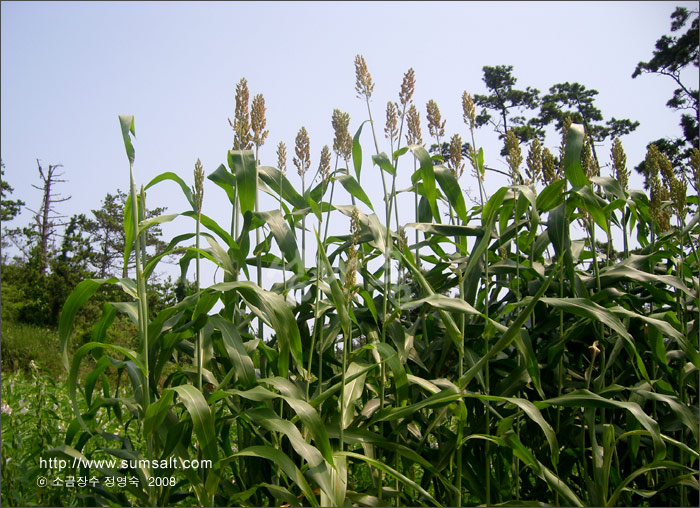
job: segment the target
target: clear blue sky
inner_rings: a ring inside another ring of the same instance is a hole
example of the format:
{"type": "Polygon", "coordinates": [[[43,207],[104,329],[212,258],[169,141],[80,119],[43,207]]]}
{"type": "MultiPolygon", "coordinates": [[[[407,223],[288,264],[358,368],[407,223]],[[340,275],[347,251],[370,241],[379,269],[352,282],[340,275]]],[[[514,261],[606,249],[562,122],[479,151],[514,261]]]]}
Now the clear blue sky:
{"type": "MultiPolygon", "coordinates": [[[[164,171],[174,171],[191,183],[193,164],[199,156],[207,173],[223,163],[233,137],[227,118],[233,118],[235,86],[241,77],[247,77],[252,94],[265,94],[269,137],[260,155],[263,165],[276,165],[275,148],[280,139],[288,144],[290,180],[299,181],[290,160],[296,134],[303,124],[310,134],[314,170],[323,144],[332,144],[331,113],[335,107],[350,113],[352,133],[366,117],[365,104],[355,97],[353,59],[363,53],[376,84],[372,112],[382,133],[386,101],[397,100],[403,73],[412,66],[416,73],[416,102],[423,120],[424,139],[428,139],[424,103],[433,98],[440,105],[448,137],[457,132],[467,138],[461,110],[461,92],[485,93],[481,70],[484,65],[513,64],[518,87],[532,86],[545,93],[554,82],[579,82],[600,92],[596,103],[605,116],[641,121],[637,131],[623,139],[630,167],[640,163],[649,140],[680,134],[679,115],[665,107],[674,87],[669,78],[647,75],[630,79],[637,62],[650,59],[655,41],[670,30],[670,16],[677,4],[697,9],[697,2],[327,2],[173,2],[1,2],[1,149],[6,179],[15,189],[15,195],[36,210],[41,194],[30,186],[38,183],[36,157],[45,165],[63,163],[67,182],[59,190],[73,199],[58,207],[65,216],[98,208],[106,193],[128,188],[128,167],[116,115],[135,114],[136,179],[142,184],[164,171]]],[[[174,184],[163,184],[149,193],[148,206],[167,206],[170,212],[184,211],[187,205],[174,184]]],[[[207,181],[204,211],[226,225],[231,213],[222,190],[207,181]]],[[[504,168],[496,135],[489,126],[477,131],[477,144],[484,146],[488,165],[504,168]]],[[[362,183],[377,204],[380,200],[378,173],[365,164],[362,183]]],[[[362,136],[366,153],[373,149],[368,129],[362,136]]],[[[14,224],[27,224],[32,217],[26,210],[14,224]]],[[[477,189],[476,183],[465,173],[463,187],[477,189]]],[[[506,182],[493,178],[488,182],[492,191],[506,182]]],[[[408,186],[408,170],[400,177],[399,188],[408,186]]],[[[555,148],[559,141],[550,135],[545,145],[555,148]]],[[[609,145],[598,148],[607,163],[609,145]]],[[[697,88],[697,76],[690,72],[689,82],[697,88]]],[[[641,188],[641,179],[635,176],[631,186],[641,188]]],[[[276,207],[270,198],[261,209],[276,207]]]]}

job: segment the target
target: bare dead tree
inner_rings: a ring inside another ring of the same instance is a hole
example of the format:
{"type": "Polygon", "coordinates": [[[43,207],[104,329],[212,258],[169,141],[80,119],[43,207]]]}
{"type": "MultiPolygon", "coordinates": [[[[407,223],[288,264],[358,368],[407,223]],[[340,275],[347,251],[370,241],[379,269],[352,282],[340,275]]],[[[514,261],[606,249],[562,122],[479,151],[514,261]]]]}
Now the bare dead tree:
{"type": "Polygon", "coordinates": [[[59,222],[67,216],[57,215],[54,205],[69,200],[72,196],[63,197],[55,193],[55,184],[67,182],[62,179],[63,173],[58,173],[58,169],[64,167],[60,164],[54,165],[49,165],[47,172],[42,167],[39,159],[37,159],[38,170],[42,183],[42,187],[31,185],[35,188],[43,191],[43,197],[41,206],[39,210],[35,211],[28,208],[35,216],[36,226],[38,230],[40,250],[40,271],[43,275],[47,271],[50,242],[56,233],[57,226],[64,226],[66,222],[59,222]]]}

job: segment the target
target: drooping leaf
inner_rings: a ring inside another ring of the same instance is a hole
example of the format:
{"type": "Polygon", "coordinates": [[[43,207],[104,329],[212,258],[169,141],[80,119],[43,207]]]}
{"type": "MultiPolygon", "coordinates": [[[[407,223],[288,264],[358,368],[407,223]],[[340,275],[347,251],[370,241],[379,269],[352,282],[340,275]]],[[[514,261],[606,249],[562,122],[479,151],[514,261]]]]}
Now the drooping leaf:
{"type": "Polygon", "coordinates": [[[335,177],[343,186],[346,190],[350,194],[364,203],[370,208],[370,210],[374,211],[373,205],[360,185],[351,175],[347,174],[342,174],[335,177]]]}
{"type": "Polygon", "coordinates": [[[571,183],[572,187],[576,187],[588,185],[588,181],[581,165],[581,152],[584,140],[584,125],[573,123],[569,128],[566,141],[564,158],[563,162],[564,170],[567,180],[571,183]]]}
{"type": "Polygon", "coordinates": [[[241,215],[254,210],[257,197],[257,167],[253,150],[230,150],[228,154],[228,164],[235,178],[241,215]]]}

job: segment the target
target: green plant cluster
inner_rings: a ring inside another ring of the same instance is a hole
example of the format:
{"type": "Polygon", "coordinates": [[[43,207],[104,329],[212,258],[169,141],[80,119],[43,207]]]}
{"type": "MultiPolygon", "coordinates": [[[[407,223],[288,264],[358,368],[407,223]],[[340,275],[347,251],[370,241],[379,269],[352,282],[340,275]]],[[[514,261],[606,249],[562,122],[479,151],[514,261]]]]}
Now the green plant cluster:
{"type": "MultiPolygon", "coordinates": [[[[409,78],[387,124],[391,153],[380,152],[368,102],[374,86],[362,57],[356,61],[358,95],[366,100],[370,122],[362,123],[333,168],[322,162],[319,182],[298,193],[280,168],[259,164],[256,151],[264,135],[248,137],[247,91],[242,85],[235,123],[238,148],[227,152],[227,161],[207,176],[231,201],[231,224],[221,225],[203,213],[203,178],[196,171],[194,188],[176,173],[163,173],[138,190],[134,175],[133,116],[119,117],[130,169],[130,191],[126,204],[124,261],[135,252],[136,278],[86,279],[68,297],[59,321],[59,337],[75,414],[63,441],[50,452],[63,458],[210,459],[212,468],[190,469],[135,467],[123,472],[141,480],[124,488],[87,487],[77,502],[89,505],[311,506],[526,505],[697,505],[698,475],[698,199],[626,190],[619,180],[590,171],[583,125],[568,126],[560,166],[542,189],[536,179],[484,193],[485,153],[475,145],[469,107],[464,114],[473,139],[466,156],[480,185],[480,204],[468,208],[460,180],[460,141],[448,166],[415,140],[402,148],[401,133],[411,105],[409,78]],[[164,254],[179,255],[184,280],[194,260],[196,283],[184,298],[155,312],[149,308],[147,280],[164,254]],[[122,290],[126,301],[108,303],[93,326],[89,341],[70,354],[75,315],[96,291],[107,284],[122,290]],[[192,207],[183,213],[147,218],[144,193],[154,185],[176,183],[192,207]],[[144,236],[149,227],[176,219],[193,221],[193,231],[174,237],[162,255],[146,257],[144,236]],[[128,316],[136,327],[134,347],[114,344],[105,338],[117,314],[128,316]],[[361,188],[368,172],[380,173],[386,200],[374,204],[361,188]],[[224,273],[224,281],[200,288],[199,261],[210,262],[224,273]],[[372,129],[375,145],[372,168],[363,167],[362,129],[372,129]],[[398,210],[396,196],[401,191],[415,196],[415,210],[398,210]],[[278,198],[279,208],[258,210],[260,190],[278,198]],[[346,235],[327,236],[329,221],[351,222],[346,235]],[[278,271],[282,282],[261,288],[262,269],[278,271]],[[396,174],[411,171],[411,188],[397,191],[396,174]],[[315,239],[315,263],[306,264],[306,236],[315,239]],[[177,484],[148,485],[148,477],[177,478],[177,484]],[[624,250],[614,251],[613,230],[624,236],[624,250]],[[124,372],[122,389],[108,373],[124,372]]],[[[299,136],[294,164],[306,170],[308,137],[299,136]]],[[[512,174],[518,172],[517,140],[508,147],[512,174]]],[[[435,106],[430,116],[438,134],[441,120],[435,106]]],[[[91,473],[109,477],[117,472],[103,469],[91,473]]]]}

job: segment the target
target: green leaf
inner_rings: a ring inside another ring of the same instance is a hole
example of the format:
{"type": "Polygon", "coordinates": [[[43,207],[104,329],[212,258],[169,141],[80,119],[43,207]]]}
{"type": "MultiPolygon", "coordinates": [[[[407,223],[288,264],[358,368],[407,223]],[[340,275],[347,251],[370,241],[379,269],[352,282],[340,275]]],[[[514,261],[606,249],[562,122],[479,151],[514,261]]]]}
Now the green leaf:
{"type": "Polygon", "coordinates": [[[311,506],[319,506],[318,501],[306,479],[290,458],[280,450],[269,446],[251,446],[239,452],[234,454],[233,457],[246,456],[257,457],[267,459],[282,470],[292,482],[298,486],[308,501],[311,506]]]}
{"type": "Polygon", "coordinates": [[[171,404],[174,398],[175,392],[171,390],[166,390],[158,401],[148,406],[143,421],[143,426],[144,436],[148,437],[156,433],[163,423],[168,413],[171,404]]]}
{"type": "Polygon", "coordinates": [[[337,181],[341,181],[340,182],[346,190],[350,194],[364,203],[374,212],[374,209],[370,200],[358,182],[351,175],[347,174],[342,174],[335,177],[337,181]]]}
{"type": "Polygon", "coordinates": [[[485,227],[483,228],[487,231],[491,230],[494,226],[486,227],[486,226],[495,222],[504,199],[508,189],[507,187],[502,187],[494,193],[484,205],[481,218],[482,223],[485,227]]]}
{"type": "Polygon", "coordinates": [[[304,373],[302,348],[298,325],[290,309],[282,295],[266,291],[249,281],[237,281],[235,282],[224,282],[215,284],[209,287],[206,291],[217,291],[221,292],[232,291],[238,292],[244,299],[252,304],[251,310],[257,314],[259,309],[264,313],[260,317],[266,317],[270,325],[276,333],[280,351],[278,362],[278,368],[281,376],[286,377],[289,371],[289,353],[290,351],[300,373],[304,373]]]}
{"type": "Polygon", "coordinates": [[[301,456],[309,465],[309,473],[316,481],[324,492],[330,497],[335,499],[335,491],[332,482],[330,481],[329,464],[324,458],[318,449],[306,441],[297,427],[289,421],[281,419],[272,410],[265,408],[260,408],[246,411],[245,415],[250,418],[253,422],[270,431],[282,433],[288,438],[295,452],[301,456]]]}
{"type": "Polygon", "coordinates": [[[223,270],[232,275],[236,273],[236,270],[233,264],[231,257],[226,250],[224,250],[212,236],[205,233],[200,234],[206,239],[210,246],[212,257],[223,270]]]}
{"type": "Polygon", "coordinates": [[[226,168],[223,164],[220,164],[218,168],[207,177],[207,178],[215,183],[225,191],[230,202],[234,204],[235,196],[236,180],[234,175],[229,171],[226,168]]]}
{"type": "Polygon", "coordinates": [[[174,214],[165,214],[140,221],[138,234],[145,232],[149,228],[155,225],[160,224],[166,223],[171,221],[181,214],[176,213],[174,214]]]}
{"type": "Polygon", "coordinates": [[[580,124],[571,124],[567,134],[563,164],[566,177],[573,187],[585,186],[590,185],[588,181],[581,165],[581,152],[584,140],[584,127],[580,124]]]}
{"type": "Polygon", "coordinates": [[[267,224],[285,258],[289,263],[288,267],[292,269],[297,275],[301,276],[304,272],[304,268],[294,235],[282,216],[279,210],[272,210],[268,212],[254,212],[253,214],[267,224]]]}
{"type": "Polygon", "coordinates": [[[419,485],[399,472],[387,465],[375,459],[353,452],[338,452],[335,454],[361,460],[391,476],[396,479],[406,487],[409,487],[417,491],[429,501],[437,506],[441,504],[428,492],[419,485]]]}
{"type": "MultiPolygon", "coordinates": [[[[606,503],[606,506],[616,506],[618,499],[629,483],[639,476],[655,470],[670,469],[681,469],[693,474],[698,473],[690,468],[672,461],[656,460],[652,463],[641,467],[626,477],[617,487],[606,503]]],[[[692,485],[697,489],[697,482],[693,481],[692,485]]]]}
{"type": "MultiPolygon", "coordinates": [[[[129,358],[138,368],[145,378],[145,369],[143,365],[139,360],[136,352],[116,345],[99,342],[90,342],[80,347],[74,354],[70,367],[68,381],[68,392],[78,421],[83,429],[90,433],[82,417],[78,403],[77,396],[77,384],[80,365],[82,360],[90,351],[100,348],[107,350],[115,351],[129,358]]],[[[137,376],[140,382],[141,376],[137,376]]]]}
{"type": "Polygon", "coordinates": [[[258,177],[272,190],[288,202],[298,209],[302,209],[306,207],[306,201],[295,189],[284,174],[276,168],[268,166],[258,166],[258,177]]]}
{"type": "Polygon", "coordinates": [[[241,214],[245,214],[248,211],[254,211],[255,207],[257,192],[257,167],[253,150],[229,150],[228,157],[228,164],[235,178],[241,214]]]}
{"type": "Polygon", "coordinates": [[[554,269],[550,275],[540,287],[527,306],[519,315],[487,353],[476,362],[459,381],[460,389],[464,390],[472,379],[479,374],[488,361],[508,346],[520,332],[521,328],[529,318],[537,303],[542,297],[549,285],[556,272],[554,269]]]}
{"type": "Polygon", "coordinates": [[[533,402],[537,407],[542,408],[550,406],[559,406],[581,408],[579,407],[592,408],[617,408],[627,410],[651,435],[654,446],[654,460],[662,460],[666,453],[665,446],[661,437],[658,423],[646,414],[637,403],[608,399],[584,389],[579,389],[561,396],[541,401],[533,402]]]}
{"type": "Polygon", "coordinates": [[[386,343],[378,343],[375,346],[385,360],[391,371],[394,377],[394,382],[397,398],[397,406],[405,406],[408,401],[408,385],[407,374],[396,350],[386,343]]]}
{"type": "MultiPolygon", "coordinates": [[[[334,273],[331,265],[326,254],[325,249],[321,248],[318,252],[324,267],[324,271],[331,290],[331,295],[335,307],[344,333],[346,337],[350,337],[350,332],[352,325],[349,314],[348,307],[348,301],[334,273]]],[[[323,245],[316,231],[317,245],[323,245]]]]}
{"type": "Polygon", "coordinates": [[[209,320],[216,329],[220,330],[226,350],[235,370],[235,375],[242,383],[244,387],[250,387],[254,385],[256,380],[255,373],[255,368],[252,360],[245,349],[239,332],[236,326],[231,322],[218,315],[209,316],[209,320]]]}
{"type": "Polygon", "coordinates": [[[178,184],[183,192],[186,198],[193,209],[195,208],[195,204],[190,187],[176,174],[172,172],[165,172],[160,174],[155,177],[145,186],[144,190],[147,190],[154,185],[162,181],[170,180],[178,184]]]}
{"type": "Polygon", "coordinates": [[[483,229],[478,227],[463,225],[453,225],[445,224],[425,223],[407,223],[404,227],[413,228],[427,233],[445,236],[479,236],[483,235],[483,229]]]}
{"type": "Polygon", "coordinates": [[[365,365],[353,362],[348,367],[346,373],[346,379],[351,377],[355,374],[359,374],[351,381],[346,383],[344,390],[344,407],[341,407],[341,414],[343,429],[347,429],[354,417],[354,412],[355,402],[361,398],[364,388],[367,370],[365,365]]]}
{"type": "Polygon", "coordinates": [[[443,166],[434,166],[434,173],[439,184],[459,218],[466,224],[468,221],[466,207],[462,191],[456,176],[453,172],[443,166]]]}
{"type": "Polygon", "coordinates": [[[417,300],[406,302],[401,305],[401,310],[409,310],[420,307],[425,304],[427,304],[437,309],[440,309],[451,312],[458,312],[471,315],[481,315],[481,313],[471,305],[463,300],[440,294],[432,294],[428,296],[417,300]]]}
{"type": "Polygon", "coordinates": [[[218,452],[214,422],[211,411],[201,392],[192,385],[181,385],[173,388],[184,404],[192,419],[194,431],[197,436],[200,449],[202,450],[203,458],[211,460],[214,465],[218,460],[218,452]]]}
{"type": "Polygon", "coordinates": [[[413,153],[415,157],[419,160],[420,165],[419,169],[423,183],[423,188],[425,193],[425,197],[430,205],[431,212],[435,221],[440,222],[440,216],[437,204],[437,192],[433,162],[428,152],[421,145],[410,145],[409,148],[413,153]]]}
{"type": "Polygon", "coordinates": [[[364,120],[360,125],[358,129],[353,138],[352,155],[354,168],[358,182],[360,182],[360,178],[362,161],[362,149],[360,141],[360,136],[363,126],[370,120],[364,120]]]}
{"type": "Polygon", "coordinates": [[[549,211],[555,207],[560,205],[563,200],[563,189],[566,184],[566,180],[558,180],[551,183],[542,190],[537,197],[537,209],[543,211],[549,211]]]}
{"type": "Polygon", "coordinates": [[[532,454],[531,450],[525,447],[519,439],[513,432],[509,432],[501,441],[506,445],[512,448],[515,455],[526,464],[533,469],[536,475],[546,482],[549,487],[560,495],[570,506],[585,506],[581,500],[558,476],[553,473],[545,466],[532,454]]]}
{"type": "Polygon", "coordinates": [[[132,197],[134,194],[133,192],[128,194],[125,202],[123,220],[124,240],[123,263],[124,270],[127,268],[129,259],[135,243],[136,233],[134,226],[134,219],[133,214],[134,208],[132,205],[132,197]]]}
{"type": "Polygon", "coordinates": [[[437,393],[420,401],[401,407],[380,409],[369,423],[372,424],[384,421],[388,421],[401,420],[426,407],[442,407],[460,399],[461,395],[456,387],[448,387],[437,393]]]}
{"type": "Polygon", "coordinates": [[[643,377],[649,382],[649,379],[647,371],[643,361],[636,347],[634,340],[620,320],[609,310],[585,298],[556,298],[544,297],[540,299],[545,304],[562,309],[572,314],[598,321],[616,332],[625,340],[628,345],[628,349],[635,357],[637,361],[637,365],[643,377]]]}
{"type": "Polygon", "coordinates": [[[605,213],[604,209],[605,205],[605,201],[594,193],[590,186],[577,187],[572,191],[575,195],[580,196],[583,202],[583,209],[587,211],[598,225],[607,233],[609,228],[608,229],[607,219],[610,215],[605,213]]]}
{"type": "Polygon", "coordinates": [[[395,175],[395,169],[389,158],[387,154],[383,152],[372,156],[372,161],[380,167],[380,168],[393,176],[395,175]]]}
{"type": "MultiPolygon", "coordinates": [[[[402,252],[398,249],[393,250],[393,254],[406,266],[408,267],[416,281],[430,297],[436,294],[430,284],[426,279],[421,271],[415,264],[412,254],[407,245],[402,252]]],[[[464,349],[462,341],[462,335],[452,317],[448,312],[441,308],[438,308],[438,312],[446,328],[450,338],[458,351],[463,353],[464,349]]],[[[439,297],[434,300],[437,302],[442,301],[439,297]]]]}
{"type": "Polygon", "coordinates": [[[644,389],[630,388],[631,391],[649,400],[655,400],[667,404],[673,412],[678,420],[692,433],[695,440],[698,441],[700,435],[698,416],[690,410],[687,404],[682,404],[677,397],[649,391],[644,389]]]}
{"type": "Polygon", "coordinates": [[[545,435],[550,448],[552,463],[556,469],[558,465],[559,455],[559,445],[554,430],[551,426],[544,418],[538,408],[531,402],[525,399],[514,397],[504,397],[485,395],[474,393],[467,393],[464,397],[468,397],[497,402],[508,402],[513,404],[519,408],[535,423],[539,426],[545,435]]]}
{"type": "Polygon", "coordinates": [[[132,115],[119,115],[119,119],[125,148],[130,165],[133,165],[135,158],[135,151],[130,138],[129,133],[135,137],[134,116],[132,115]]]}
{"type": "Polygon", "coordinates": [[[68,358],[68,343],[75,319],[76,314],[82,307],[103,284],[116,283],[120,279],[114,278],[108,279],[88,279],[79,283],[66,300],[59,318],[59,346],[66,371],[70,370],[70,362],[68,358]]]}

